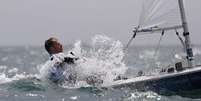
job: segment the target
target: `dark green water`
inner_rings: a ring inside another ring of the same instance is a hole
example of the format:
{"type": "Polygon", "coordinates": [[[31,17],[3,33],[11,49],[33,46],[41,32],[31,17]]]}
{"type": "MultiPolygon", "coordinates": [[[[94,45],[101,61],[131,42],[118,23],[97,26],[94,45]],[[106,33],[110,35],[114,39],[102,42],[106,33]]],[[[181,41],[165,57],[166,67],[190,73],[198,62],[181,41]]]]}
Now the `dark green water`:
{"type": "MultiPolygon", "coordinates": [[[[174,93],[168,94],[158,94],[154,92],[150,91],[139,91],[135,89],[127,88],[122,88],[118,89],[108,88],[83,87],[76,89],[65,88],[57,85],[51,84],[47,82],[41,81],[35,78],[33,78],[35,75],[39,75],[38,68],[48,59],[48,55],[42,47],[1,47],[0,50],[0,101],[158,101],[197,101],[201,100],[201,90],[196,90],[189,92],[181,92],[183,96],[174,93]],[[31,74],[32,78],[30,78],[29,78],[31,74]]],[[[170,46],[165,47],[161,47],[159,51],[159,55],[158,56],[157,61],[153,61],[152,55],[153,53],[154,47],[130,47],[127,57],[126,55],[125,63],[129,70],[128,74],[131,75],[136,74],[136,71],[140,70],[144,70],[148,72],[154,72],[156,65],[166,66],[176,60],[173,55],[177,53],[181,54],[182,49],[180,47],[170,46]]],[[[196,64],[201,64],[201,47],[197,46],[194,48],[195,60],[196,64]]],[[[73,46],[66,46],[65,50],[71,49],[73,46]]],[[[86,49],[89,46],[85,46],[86,49]]]]}

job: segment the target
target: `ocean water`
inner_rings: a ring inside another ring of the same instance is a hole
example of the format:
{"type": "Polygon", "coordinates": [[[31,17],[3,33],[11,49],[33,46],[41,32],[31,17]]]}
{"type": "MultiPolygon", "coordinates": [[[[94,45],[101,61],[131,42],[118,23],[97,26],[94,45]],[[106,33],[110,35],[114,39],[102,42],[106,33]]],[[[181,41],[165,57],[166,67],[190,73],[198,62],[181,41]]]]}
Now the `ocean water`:
{"type": "MultiPolygon", "coordinates": [[[[18,46],[14,47],[8,46],[9,47],[3,46],[0,49],[0,101],[200,101],[201,98],[197,97],[197,98],[188,97],[177,95],[160,95],[155,92],[151,91],[138,91],[137,89],[125,88],[121,88],[117,89],[111,88],[104,89],[99,87],[86,87],[82,85],[79,85],[75,87],[71,87],[64,85],[59,85],[53,84],[49,82],[44,81],[40,78],[42,74],[41,69],[49,58],[47,53],[43,47],[29,46],[18,46]]],[[[65,46],[64,49],[66,53],[70,50],[73,50],[80,57],[85,58],[87,62],[81,63],[76,68],[82,68],[82,72],[87,73],[102,71],[106,72],[104,79],[104,83],[111,83],[110,81],[114,75],[112,73],[114,72],[118,74],[126,74],[126,76],[131,77],[136,75],[138,71],[143,70],[147,74],[154,74],[163,67],[166,67],[176,62],[181,61],[185,56],[185,55],[181,46],[160,46],[158,52],[155,51],[156,46],[133,46],[129,47],[128,51],[123,51],[123,46],[120,41],[115,40],[104,36],[97,36],[92,38],[92,44],[83,44],[80,40],[73,44],[65,46]]],[[[195,64],[201,64],[201,46],[194,46],[195,64]]],[[[195,91],[193,94],[201,95],[201,92],[195,91]]]]}

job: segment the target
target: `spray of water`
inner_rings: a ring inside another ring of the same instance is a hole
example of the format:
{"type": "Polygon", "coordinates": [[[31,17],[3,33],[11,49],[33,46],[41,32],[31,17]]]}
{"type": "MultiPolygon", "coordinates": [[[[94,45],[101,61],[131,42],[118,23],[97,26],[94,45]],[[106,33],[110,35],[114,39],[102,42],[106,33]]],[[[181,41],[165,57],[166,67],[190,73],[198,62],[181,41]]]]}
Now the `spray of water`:
{"type": "Polygon", "coordinates": [[[96,36],[92,38],[92,42],[90,47],[88,48],[90,49],[84,49],[82,46],[81,41],[77,41],[74,45],[74,48],[71,50],[78,56],[76,57],[80,57],[80,61],[77,62],[76,69],[79,77],[77,78],[85,78],[89,76],[95,76],[102,80],[103,80],[104,85],[106,83],[112,83],[115,78],[120,75],[122,75],[126,72],[127,68],[123,62],[122,61],[122,60],[124,56],[123,50],[123,46],[120,41],[117,41],[110,38],[104,35],[96,35],[96,36]]]}

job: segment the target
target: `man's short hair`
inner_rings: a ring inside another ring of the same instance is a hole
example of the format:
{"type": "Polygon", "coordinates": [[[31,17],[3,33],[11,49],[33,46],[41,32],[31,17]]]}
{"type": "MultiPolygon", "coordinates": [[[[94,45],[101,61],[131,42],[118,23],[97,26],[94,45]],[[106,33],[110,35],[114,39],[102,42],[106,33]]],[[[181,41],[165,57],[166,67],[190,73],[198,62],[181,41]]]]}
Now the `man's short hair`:
{"type": "Polygon", "coordinates": [[[50,54],[50,48],[52,47],[53,43],[55,40],[55,39],[58,40],[56,38],[52,37],[50,38],[49,39],[45,41],[45,47],[46,51],[50,54]]]}

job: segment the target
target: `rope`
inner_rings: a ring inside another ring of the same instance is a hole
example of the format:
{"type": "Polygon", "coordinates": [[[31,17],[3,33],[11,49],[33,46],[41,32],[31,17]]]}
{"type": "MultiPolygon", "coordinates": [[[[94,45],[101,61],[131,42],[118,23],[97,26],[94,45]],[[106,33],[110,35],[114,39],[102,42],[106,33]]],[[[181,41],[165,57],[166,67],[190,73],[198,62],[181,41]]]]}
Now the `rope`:
{"type": "Polygon", "coordinates": [[[136,37],[137,31],[139,27],[140,26],[136,27],[134,31],[133,30],[134,34],[133,35],[126,45],[126,48],[125,46],[123,50],[126,51],[129,47],[129,46],[135,37],[136,37]]]}
{"type": "Polygon", "coordinates": [[[161,44],[162,38],[163,36],[165,31],[163,30],[160,37],[159,41],[156,48],[154,52],[154,55],[153,55],[155,58],[160,47],[160,42],[161,44]]]}
{"type": "Polygon", "coordinates": [[[123,50],[126,51],[129,47],[129,46],[133,40],[136,36],[136,32],[134,32],[133,36],[131,38],[128,42],[126,46],[123,50]]]}
{"type": "Polygon", "coordinates": [[[179,32],[175,29],[176,34],[180,41],[183,46],[183,50],[185,53],[186,49],[185,51],[186,47],[185,49],[185,43],[182,38],[179,34],[179,32]]]}
{"type": "Polygon", "coordinates": [[[126,48],[125,46],[123,50],[125,54],[125,55],[122,60],[123,62],[125,59],[125,58],[127,55],[128,54],[127,51],[129,47],[129,46],[133,40],[136,36],[137,32],[137,29],[140,27],[135,28],[135,30],[133,32],[135,33],[133,35],[126,45],[126,48]]]}

